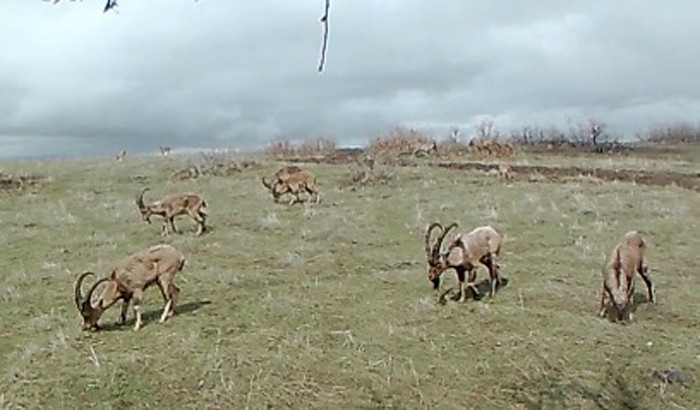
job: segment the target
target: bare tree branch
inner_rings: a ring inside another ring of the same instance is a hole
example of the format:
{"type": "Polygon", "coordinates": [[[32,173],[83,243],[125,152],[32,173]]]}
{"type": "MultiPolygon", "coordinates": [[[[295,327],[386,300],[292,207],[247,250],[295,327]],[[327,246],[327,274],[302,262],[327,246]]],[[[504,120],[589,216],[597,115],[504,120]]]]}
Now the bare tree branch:
{"type": "Polygon", "coordinates": [[[327,46],[329,30],[329,16],[330,0],[325,0],[325,11],[324,15],[320,19],[324,26],[323,43],[322,42],[321,56],[318,71],[322,72],[324,68],[326,57],[327,46]]]}
{"type": "MultiPolygon", "coordinates": [[[[321,17],[320,22],[323,23],[323,30],[324,28],[323,38],[320,61],[318,68],[318,72],[322,72],[325,66],[329,31],[329,16],[330,0],[325,0],[325,11],[323,16],[321,17]]],[[[103,10],[105,13],[111,9],[115,9],[118,6],[117,0],[106,0],[105,6],[103,10]]],[[[53,4],[55,5],[62,0],[53,0],[53,4]]],[[[71,2],[75,2],[77,0],[70,0],[71,2]]],[[[41,0],[47,2],[51,0],[41,0]]],[[[193,0],[196,2],[199,0],[193,0]]]]}

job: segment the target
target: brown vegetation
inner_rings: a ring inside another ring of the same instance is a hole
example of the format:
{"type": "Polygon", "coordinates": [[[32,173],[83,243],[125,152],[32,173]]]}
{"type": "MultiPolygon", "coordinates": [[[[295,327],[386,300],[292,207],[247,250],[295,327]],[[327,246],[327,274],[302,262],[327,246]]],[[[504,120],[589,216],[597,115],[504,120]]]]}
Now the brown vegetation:
{"type": "Polygon", "coordinates": [[[186,167],[178,169],[171,174],[170,181],[179,181],[197,178],[203,176],[211,176],[226,177],[234,175],[246,170],[255,168],[260,166],[260,162],[253,160],[239,160],[233,155],[223,152],[215,152],[211,153],[202,153],[199,161],[193,163],[189,163],[186,167]]]}
{"type": "Polygon", "coordinates": [[[660,125],[655,125],[644,131],[637,134],[637,139],[645,142],[666,144],[667,143],[696,143],[700,142],[700,125],[693,125],[686,123],[678,123],[680,124],[660,125]]]}
{"type": "Polygon", "coordinates": [[[26,191],[29,188],[39,186],[44,181],[45,177],[38,175],[31,174],[23,175],[13,175],[0,172],[0,191],[11,193],[18,193],[26,191]]]}
{"type": "Polygon", "coordinates": [[[387,156],[391,157],[410,156],[423,156],[436,155],[438,148],[437,142],[424,134],[418,131],[401,127],[397,127],[391,131],[387,136],[378,137],[371,140],[365,151],[370,154],[376,156],[387,156]]]}
{"type": "Polygon", "coordinates": [[[321,137],[307,141],[304,141],[299,144],[294,144],[284,137],[273,141],[264,149],[264,153],[276,159],[309,158],[316,157],[321,157],[332,154],[336,149],[336,143],[331,139],[324,137],[321,137]]]}

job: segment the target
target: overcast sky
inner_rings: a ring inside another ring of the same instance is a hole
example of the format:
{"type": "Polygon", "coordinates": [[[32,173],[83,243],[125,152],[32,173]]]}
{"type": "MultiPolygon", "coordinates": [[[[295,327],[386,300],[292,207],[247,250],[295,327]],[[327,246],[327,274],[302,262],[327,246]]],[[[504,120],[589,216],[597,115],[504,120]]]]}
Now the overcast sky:
{"type": "Polygon", "coordinates": [[[564,125],[592,118],[607,123],[612,131],[628,135],[651,124],[700,120],[700,43],[691,39],[700,38],[700,3],[641,0],[331,0],[329,47],[325,72],[317,73],[322,31],[323,0],[119,0],[118,12],[102,13],[104,0],[62,1],[56,5],[38,0],[1,0],[0,13],[0,157],[112,153],[124,148],[132,152],[152,152],[159,146],[251,149],[283,135],[293,140],[329,136],[342,145],[360,145],[398,125],[422,129],[441,139],[455,125],[466,139],[480,120],[489,117],[503,130],[522,125],[564,125]]]}

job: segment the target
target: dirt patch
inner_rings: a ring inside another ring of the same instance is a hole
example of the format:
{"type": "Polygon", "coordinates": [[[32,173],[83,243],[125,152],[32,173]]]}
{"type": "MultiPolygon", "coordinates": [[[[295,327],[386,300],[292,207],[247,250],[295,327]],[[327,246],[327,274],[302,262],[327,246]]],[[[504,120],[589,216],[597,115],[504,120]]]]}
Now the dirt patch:
{"type": "MultiPolygon", "coordinates": [[[[558,167],[534,165],[512,165],[512,170],[521,175],[536,174],[551,178],[564,177],[590,177],[608,181],[619,181],[654,186],[660,186],[675,185],[682,188],[700,192],[700,172],[693,174],[668,171],[660,171],[594,168],[578,167],[558,167]]],[[[436,162],[414,161],[399,161],[394,165],[403,166],[430,166],[458,170],[492,171],[498,169],[498,164],[479,162],[436,162]]],[[[321,157],[295,160],[291,162],[299,162],[333,164],[351,164],[363,153],[363,149],[340,149],[331,154],[321,157]]]]}
{"type": "MultiPolygon", "coordinates": [[[[645,185],[660,186],[675,185],[689,190],[700,191],[700,173],[692,174],[665,171],[627,170],[623,169],[619,170],[599,168],[571,167],[563,167],[512,165],[512,170],[519,174],[538,174],[549,178],[566,177],[590,177],[602,180],[628,182],[645,185]]],[[[472,162],[462,163],[432,163],[431,165],[444,168],[462,170],[475,170],[484,171],[497,170],[498,165],[472,162]]]]}

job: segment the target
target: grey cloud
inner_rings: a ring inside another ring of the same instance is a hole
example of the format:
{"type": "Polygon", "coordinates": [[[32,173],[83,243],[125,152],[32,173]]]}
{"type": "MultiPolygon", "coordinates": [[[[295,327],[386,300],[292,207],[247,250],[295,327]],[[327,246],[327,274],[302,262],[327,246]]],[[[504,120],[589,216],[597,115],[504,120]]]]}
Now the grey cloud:
{"type": "Polygon", "coordinates": [[[700,119],[700,84],[694,80],[700,46],[690,40],[700,35],[695,19],[700,5],[644,0],[602,1],[525,1],[407,0],[332,2],[330,43],[325,73],[317,73],[321,31],[322,0],[231,2],[177,0],[169,3],[124,0],[118,14],[102,14],[98,3],[3,2],[0,6],[0,37],[8,39],[0,49],[0,157],[108,153],[123,148],[135,152],[152,151],[160,142],[183,147],[255,147],[281,135],[297,140],[329,135],[342,144],[360,144],[402,123],[439,134],[456,124],[466,131],[482,118],[491,116],[499,127],[565,124],[595,117],[627,136],[655,122],[700,119]]]}

